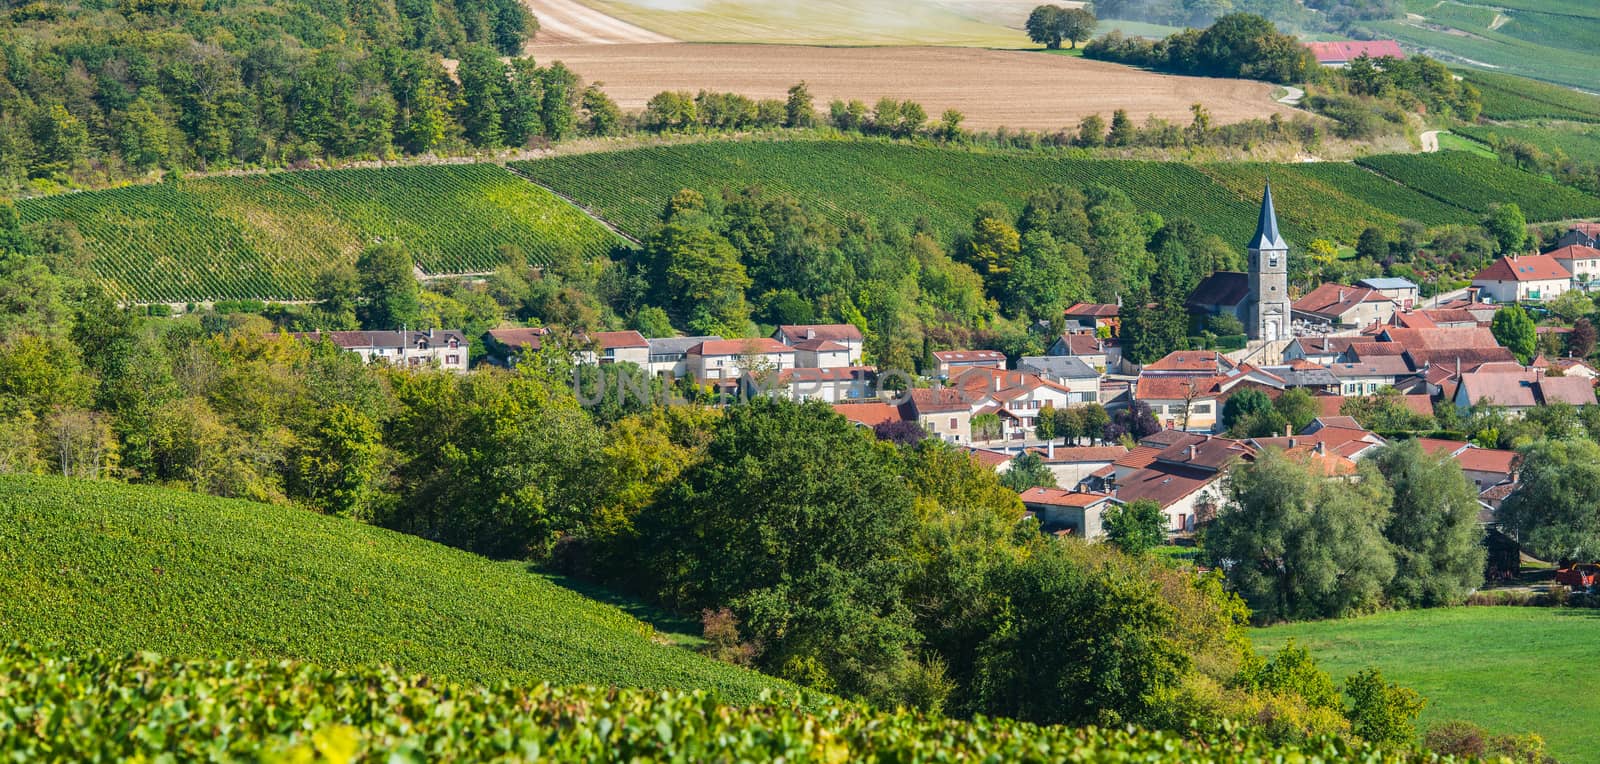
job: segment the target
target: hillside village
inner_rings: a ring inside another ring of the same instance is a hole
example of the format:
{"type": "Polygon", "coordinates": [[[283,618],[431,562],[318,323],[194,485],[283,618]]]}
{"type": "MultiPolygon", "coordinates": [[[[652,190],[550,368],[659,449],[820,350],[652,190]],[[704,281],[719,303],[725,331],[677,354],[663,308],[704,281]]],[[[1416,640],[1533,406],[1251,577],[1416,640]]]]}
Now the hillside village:
{"type": "MultiPolygon", "coordinates": [[[[1600,274],[1599,224],[1576,224],[1548,254],[1507,255],[1476,274],[1470,287],[1444,299],[1422,299],[1418,285],[1401,278],[1367,278],[1352,284],[1325,283],[1292,300],[1287,277],[1291,248],[1281,235],[1270,185],[1263,194],[1257,233],[1248,246],[1248,272],[1217,272],[1201,282],[1184,306],[1196,316],[1230,315],[1246,327],[1248,342],[1240,351],[1180,350],[1142,366],[1121,358],[1118,304],[1078,303],[1064,311],[1064,330],[1044,355],[1009,358],[1000,351],[981,349],[935,351],[926,377],[864,363],[862,330],[850,324],[782,325],[769,338],[646,337],[636,331],[594,332],[566,338],[552,327],[491,329],[481,338],[491,365],[512,366],[553,339],[575,349],[574,362],[622,369],[613,381],[621,395],[651,396],[649,380],[664,381],[663,390],[696,389],[723,403],[759,396],[826,402],[852,423],[881,432],[907,424],[969,451],[972,458],[1002,474],[1024,459],[1039,460],[1055,484],[1021,491],[1023,503],[1045,532],[1094,539],[1104,537],[1102,516],[1109,507],[1149,499],[1162,509],[1169,543],[1187,543],[1225,501],[1229,470],[1272,448],[1308,460],[1327,476],[1353,475],[1361,458],[1397,438],[1417,438],[1428,453],[1446,455],[1460,466],[1480,496],[1480,523],[1496,543],[1511,543],[1495,530],[1497,508],[1518,486],[1518,452],[1420,431],[1375,431],[1351,415],[1352,409],[1387,411],[1386,421],[1490,411],[1512,418],[1546,405],[1593,406],[1600,372],[1583,360],[1544,352],[1524,360],[1495,338],[1494,316],[1508,304],[1538,307],[1571,290],[1586,294],[1600,274]],[[1274,401],[1293,391],[1312,405],[1310,420],[1274,433],[1230,437],[1229,401],[1247,390],[1274,401]]],[[[332,332],[294,335],[311,342],[325,339],[368,360],[467,372],[465,336],[450,332],[332,332]]],[[[1571,328],[1539,327],[1538,332],[1570,332],[1571,328]]]]}

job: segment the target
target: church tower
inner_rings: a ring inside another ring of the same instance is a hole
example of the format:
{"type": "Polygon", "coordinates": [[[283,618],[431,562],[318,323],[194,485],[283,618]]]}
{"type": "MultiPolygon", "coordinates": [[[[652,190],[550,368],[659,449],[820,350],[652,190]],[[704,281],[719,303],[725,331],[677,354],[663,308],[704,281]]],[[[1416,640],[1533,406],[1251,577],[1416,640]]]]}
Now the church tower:
{"type": "Polygon", "coordinates": [[[1249,246],[1248,282],[1251,305],[1246,322],[1247,335],[1253,340],[1272,341],[1291,337],[1291,310],[1288,292],[1288,245],[1280,234],[1269,180],[1266,185],[1256,234],[1249,246]]]}

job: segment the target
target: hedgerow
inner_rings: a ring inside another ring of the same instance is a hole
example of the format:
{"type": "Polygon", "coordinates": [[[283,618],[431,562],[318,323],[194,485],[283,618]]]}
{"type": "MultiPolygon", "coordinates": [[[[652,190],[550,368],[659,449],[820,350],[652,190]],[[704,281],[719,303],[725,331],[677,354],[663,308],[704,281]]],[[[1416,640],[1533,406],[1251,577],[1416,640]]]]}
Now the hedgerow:
{"type": "Polygon", "coordinates": [[[748,706],[729,706],[714,694],[498,684],[491,687],[459,685],[381,668],[331,670],[304,663],[239,661],[178,662],[147,653],[113,655],[96,652],[74,655],[13,642],[0,649],[0,754],[6,760],[101,761],[137,759],[327,761],[618,761],[1143,762],[1147,764],[1268,761],[1400,763],[1450,761],[1412,750],[1389,750],[1329,737],[1296,747],[1274,746],[1234,728],[1187,736],[1130,729],[1042,727],[1000,719],[950,720],[906,712],[876,712],[840,702],[809,709],[793,696],[771,693],[748,706]]]}

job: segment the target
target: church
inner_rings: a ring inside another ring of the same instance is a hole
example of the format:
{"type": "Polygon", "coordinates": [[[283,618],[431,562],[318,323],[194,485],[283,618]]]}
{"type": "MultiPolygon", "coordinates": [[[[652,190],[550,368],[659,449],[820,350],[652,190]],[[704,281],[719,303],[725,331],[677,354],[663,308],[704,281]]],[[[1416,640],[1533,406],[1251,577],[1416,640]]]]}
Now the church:
{"type": "Polygon", "coordinates": [[[1288,286],[1288,245],[1280,233],[1269,182],[1265,187],[1256,234],[1249,245],[1248,272],[1217,272],[1203,280],[1194,290],[1185,305],[1195,315],[1232,315],[1241,321],[1250,340],[1270,342],[1292,337],[1292,314],[1288,286]]]}

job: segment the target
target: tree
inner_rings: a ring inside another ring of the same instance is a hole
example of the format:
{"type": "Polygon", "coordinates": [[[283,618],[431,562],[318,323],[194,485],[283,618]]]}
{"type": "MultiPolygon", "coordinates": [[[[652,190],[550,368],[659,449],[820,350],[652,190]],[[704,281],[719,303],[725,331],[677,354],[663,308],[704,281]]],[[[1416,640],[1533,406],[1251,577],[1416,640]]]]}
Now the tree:
{"type": "Polygon", "coordinates": [[[1374,262],[1381,262],[1389,255],[1389,244],[1386,233],[1379,227],[1367,227],[1360,235],[1356,249],[1357,257],[1374,262]]]}
{"type": "Polygon", "coordinates": [[[1584,439],[1540,440],[1522,450],[1519,487],[1504,502],[1498,515],[1502,526],[1514,535],[1530,553],[1542,559],[1554,561],[1593,559],[1600,556],[1600,445],[1584,439]]]}
{"type": "Polygon", "coordinates": [[[914,446],[928,438],[930,434],[926,429],[916,422],[901,420],[892,420],[879,423],[873,427],[874,436],[881,440],[891,442],[899,446],[914,446]]]}
{"type": "Polygon", "coordinates": [[[1192,662],[1180,640],[1179,613],[1159,596],[1160,583],[1111,551],[1079,543],[1046,543],[1037,552],[1002,568],[990,588],[1006,593],[1006,604],[978,649],[975,694],[981,712],[1045,724],[1100,725],[1139,724],[1158,714],[1159,698],[1176,687],[1192,662]]]}
{"type": "Polygon", "coordinates": [[[1522,252],[1527,246],[1529,239],[1526,220],[1519,206],[1514,203],[1501,203],[1493,206],[1483,224],[1483,228],[1494,241],[1496,245],[1496,254],[1504,255],[1522,252]]]}
{"type": "Polygon", "coordinates": [[[814,126],[816,118],[813,97],[809,91],[806,83],[802,81],[788,89],[785,105],[785,126],[791,128],[805,128],[814,126]]]}
{"type": "Polygon", "coordinates": [[[420,312],[419,289],[414,273],[414,265],[410,255],[398,246],[391,244],[381,244],[368,248],[357,261],[356,268],[360,284],[360,304],[356,312],[362,327],[371,330],[397,330],[416,321],[420,312]]]}
{"type": "Polygon", "coordinates": [[[1594,301],[1581,291],[1574,289],[1565,292],[1545,305],[1549,311],[1568,323],[1572,323],[1593,313],[1596,307],[1594,301]]]}
{"type": "Polygon", "coordinates": [[[610,136],[620,134],[623,129],[623,115],[617,104],[602,89],[603,83],[594,82],[583,91],[581,106],[583,117],[582,129],[586,134],[598,136],[610,136]]]}
{"type": "Polygon", "coordinates": [[[993,440],[1002,434],[1002,423],[997,413],[975,415],[971,420],[972,436],[974,440],[983,441],[993,440]]]}
{"type": "Polygon", "coordinates": [[[1105,511],[1102,522],[1108,541],[1126,554],[1138,556],[1164,543],[1166,539],[1166,516],[1157,502],[1147,499],[1141,499],[1128,504],[1116,504],[1105,511]]]}
{"type": "Polygon", "coordinates": [[[1246,388],[1230,396],[1223,407],[1222,414],[1224,427],[1229,429],[1249,418],[1272,409],[1272,402],[1262,391],[1252,388],[1246,388]]]}
{"type": "Polygon", "coordinates": [[[1039,5],[1032,10],[1025,24],[1025,29],[1031,41],[1044,45],[1049,49],[1059,49],[1062,41],[1063,19],[1066,10],[1059,6],[1039,5]]]}
{"type": "Polygon", "coordinates": [[[1573,330],[1567,336],[1567,351],[1570,357],[1581,359],[1587,358],[1594,352],[1597,336],[1596,328],[1589,318],[1579,318],[1574,323],[1573,330]]]}
{"type": "Polygon", "coordinates": [[[1393,494],[1392,512],[1383,533],[1395,549],[1396,573],[1387,588],[1388,600],[1395,605],[1429,607],[1459,603],[1468,593],[1482,584],[1485,554],[1477,521],[1479,507],[1477,492],[1454,459],[1442,454],[1430,455],[1413,439],[1387,445],[1369,458],[1388,483],[1393,494]]]}
{"type": "Polygon", "coordinates": [[[1113,115],[1109,134],[1107,135],[1106,144],[1113,147],[1123,147],[1132,145],[1137,137],[1137,130],[1125,109],[1117,109],[1113,115]]]}
{"type": "Polygon", "coordinates": [[[1519,305],[1507,305],[1499,309],[1495,314],[1491,323],[1491,331],[1497,341],[1516,355],[1520,363],[1526,365],[1533,359],[1537,342],[1537,332],[1535,323],[1529,314],[1519,305]]]}
{"type": "Polygon", "coordinates": [[[1075,143],[1078,147],[1089,148],[1096,148],[1101,146],[1105,143],[1106,127],[1104,120],[1097,114],[1093,114],[1084,118],[1080,123],[1077,137],[1075,143]]]}
{"type": "Polygon", "coordinates": [[[1419,694],[1408,688],[1386,682],[1378,668],[1368,668],[1348,677],[1345,682],[1344,695],[1350,705],[1345,714],[1351,723],[1351,732],[1366,741],[1379,744],[1414,745],[1417,735],[1414,722],[1427,702],[1419,694]]]}
{"type": "Polygon", "coordinates": [[[1072,48],[1076,48],[1078,43],[1091,38],[1099,21],[1092,12],[1084,8],[1073,8],[1065,11],[1058,20],[1058,29],[1062,38],[1070,41],[1072,48]]]}
{"type": "Polygon", "coordinates": [[[1052,488],[1057,487],[1054,474],[1040,455],[1032,451],[1025,451],[1012,460],[1009,467],[1000,477],[1001,484],[1010,489],[1019,493],[1033,487],[1043,487],[1052,488]]]}
{"type": "Polygon", "coordinates": [[[468,48],[461,58],[457,71],[462,93],[462,122],[467,140],[477,147],[495,148],[503,145],[504,133],[502,122],[503,99],[507,83],[506,70],[494,50],[486,46],[476,45],[468,48]]]}
{"type": "Polygon", "coordinates": [[[1038,438],[1045,441],[1053,441],[1058,435],[1057,423],[1058,423],[1057,411],[1052,404],[1046,403],[1036,417],[1035,433],[1038,438]]]}
{"type": "Polygon", "coordinates": [[[1232,472],[1228,500],[1202,537],[1205,559],[1225,566],[1228,579],[1250,606],[1258,621],[1268,623],[1284,619],[1335,617],[1376,606],[1395,569],[1394,557],[1381,533],[1391,502],[1387,485],[1371,465],[1362,465],[1358,480],[1327,479],[1306,460],[1270,448],[1232,472]]]}
{"type": "Polygon", "coordinates": [[[914,497],[897,470],[897,449],[869,437],[825,404],[759,400],[729,408],[714,429],[703,460],[688,468],[636,521],[644,564],[661,599],[675,607],[691,609],[729,607],[743,625],[745,637],[763,648],[755,658],[758,667],[805,684],[851,696],[883,699],[887,684],[912,660],[908,650],[915,637],[906,612],[897,603],[901,552],[915,531],[914,497]]]}
{"type": "Polygon", "coordinates": [[[1320,407],[1315,398],[1306,388],[1296,387],[1284,391],[1273,403],[1274,410],[1282,416],[1294,433],[1303,432],[1320,413],[1320,407]]]}

